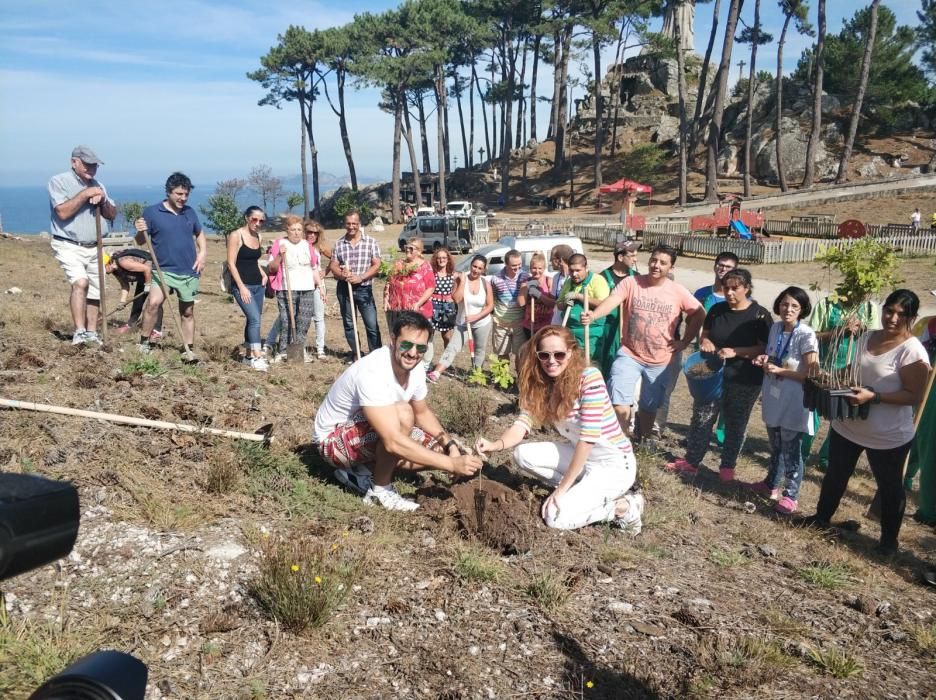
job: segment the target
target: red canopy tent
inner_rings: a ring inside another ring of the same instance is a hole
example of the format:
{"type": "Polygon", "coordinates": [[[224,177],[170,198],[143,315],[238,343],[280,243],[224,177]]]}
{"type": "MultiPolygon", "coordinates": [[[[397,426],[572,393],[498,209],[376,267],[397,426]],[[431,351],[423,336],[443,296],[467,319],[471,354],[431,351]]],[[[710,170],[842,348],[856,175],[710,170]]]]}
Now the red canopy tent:
{"type": "Polygon", "coordinates": [[[599,190],[600,194],[618,193],[625,192],[630,194],[639,193],[643,193],[648,194],[652,203],[652,193],[653,189],[651,186],[642,184],[631,180],[622,178],[616,182],[606,185],[602,185],[599,190]]]}

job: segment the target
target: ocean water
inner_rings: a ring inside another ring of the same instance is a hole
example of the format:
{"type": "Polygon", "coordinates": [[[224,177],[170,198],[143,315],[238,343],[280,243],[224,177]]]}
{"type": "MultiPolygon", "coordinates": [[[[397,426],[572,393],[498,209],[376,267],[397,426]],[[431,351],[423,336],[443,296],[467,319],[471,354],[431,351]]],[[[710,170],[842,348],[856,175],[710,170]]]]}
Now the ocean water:
{"type": "MultiPolygon", "coordinates": [[[[0,220],[3,232],[19,234],[34,234],[50,230],[50,207],[47,189],[43,186],[8,186],[0,188],[0,220]]],[[[129,186],[110,183],[105,180],[105,185],[110,196],[118,204],[135,201],[153,205],[165,198],[163,184],[155,184],[151,186],[129,186]]],[[[200,185],[196,184],[189,197],[189,205],[194,207],[204,225],[204,218],[199,207],[205,204],[215,189],[214,185],[200,185]]],[[[127,230],[127,225],[119,215],[112,230],[119,231],[127,230]]]]}

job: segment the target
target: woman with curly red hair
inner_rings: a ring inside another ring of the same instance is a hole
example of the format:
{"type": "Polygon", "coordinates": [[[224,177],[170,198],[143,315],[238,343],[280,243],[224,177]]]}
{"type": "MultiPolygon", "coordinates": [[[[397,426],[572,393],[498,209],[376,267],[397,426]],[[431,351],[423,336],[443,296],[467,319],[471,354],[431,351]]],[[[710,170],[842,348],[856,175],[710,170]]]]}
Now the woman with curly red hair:
{"type": "Polygon", "coordinates": [[[514,423],[495,441],[479,438],[475,447],[480,454],[514,448],[513,460],[521,470],[553,486],[554,490],[543,504],[541,512],[547,526],[562,529],[576,529],[595,522],[609,522],[636,535],[640,532],[643,496],[630,491],[636,479],[636,462],[631,444],[621,429],[599,370],[586,364],[583,354],[570,331],[562,326],[549,325],[535,333],[520,362],[518,379],[521,412],[514,423]],[[521,442],[536,424],[553,426],[565,440],[561,442],[521,442]]]}

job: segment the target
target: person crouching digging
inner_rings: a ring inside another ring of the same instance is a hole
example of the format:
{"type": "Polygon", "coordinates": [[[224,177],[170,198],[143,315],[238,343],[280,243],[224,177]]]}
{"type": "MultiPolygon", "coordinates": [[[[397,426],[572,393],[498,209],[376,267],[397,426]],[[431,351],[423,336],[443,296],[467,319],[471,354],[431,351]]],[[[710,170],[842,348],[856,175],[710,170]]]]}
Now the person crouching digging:
{"type": "Polygon", "coordinates": [[[514,448],[513,460],[521,470],[555,487],[542,506],[541,513],[547,526],[560,529],[576,529],[595,522],[607,522],[636,534],[640,532],[644,502],[641,493],[628,493],[636,479],[636,462],[631,444],[618,422],[600,371],[588,365],[572,333],[565,327],[550,325],[534,334],[519,366],[520,416],[495,442],[481,437],[475,444],[479,454],[514,448]],[[535,423],[553,425],[566,441],[520,443],[535,423]]]}
{"type": "Polygon", "coordinates": [[[410,511],[418,508],[418,504],[403,498],[390,485],[396,469],[416,470],[436,468],[461,476],[472,476],[481,466],[481,458],[461,455],[453,440],[448,436],[426,402],[427,387],[423,356],[426,351],[431,327],[429,320],[420,313],[406,310],[398,313],[391,331],[391,344],[374,351],[352,364],[333,384],[316,414],[313,441],[321,457],[334,467],[336,481],[364,495],[365,504],[377,503],[388,509],[410,511]]]}

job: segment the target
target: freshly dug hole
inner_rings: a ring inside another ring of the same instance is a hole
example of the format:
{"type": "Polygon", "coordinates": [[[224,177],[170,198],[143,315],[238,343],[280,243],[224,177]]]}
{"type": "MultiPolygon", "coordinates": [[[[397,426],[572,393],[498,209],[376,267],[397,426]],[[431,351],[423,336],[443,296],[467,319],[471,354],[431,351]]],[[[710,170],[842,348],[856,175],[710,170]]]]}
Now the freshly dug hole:
{"type": "Polygon", "coordinates": [[[536,530],[540,526],[536,502],[530,498],[530,492],[525,489],[519,492],[499,482],[484,479],[479,485],[477,479],[457,484],[450,489],[454,501],[455,513],[459,526],[465,535],[472,537],[503,554],[519,554],[529,550],[536,530]]]}

